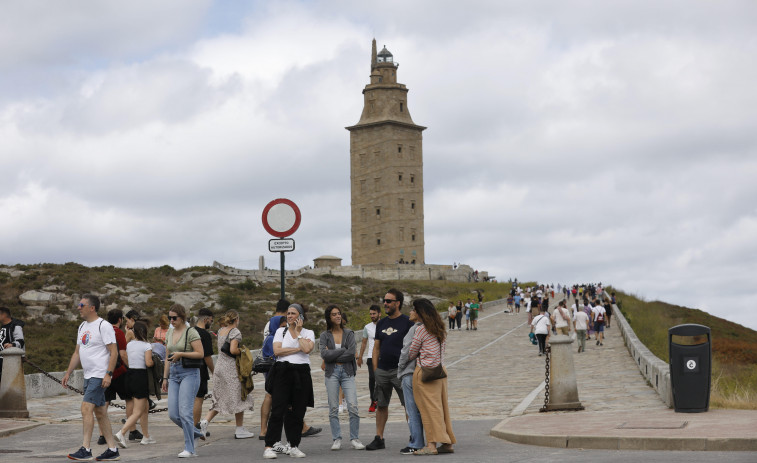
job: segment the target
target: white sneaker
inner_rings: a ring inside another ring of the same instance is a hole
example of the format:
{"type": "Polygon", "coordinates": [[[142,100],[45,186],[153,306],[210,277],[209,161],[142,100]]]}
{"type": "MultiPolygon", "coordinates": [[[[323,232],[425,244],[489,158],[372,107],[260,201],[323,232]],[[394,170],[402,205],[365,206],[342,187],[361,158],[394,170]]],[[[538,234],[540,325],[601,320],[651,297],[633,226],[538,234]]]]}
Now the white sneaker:
{"type": "Polygon", "coordinates": [[[331,449],[333,451],[342,449],[341,448],[341,444],[342,440],[340,439],[335,439],[332,444],[331,449]]]}
{"type": "Polygon", "coordinates": [[[363,450],[365,449],[365,445],[358,439],[353,439],[350,441],[353,449],[359,450],[363,450]]]}
{"type": "Polygon", "coordinates": [[[127,448],[127,444],[126,440],[121,431],[118,431],[114,436],[115,439],[118,445],[122,448],[127,448]]]}
{"type": "Polygon", "coordinates": [[[186,458],[197,457],[197,454],[195,453],[187,452],[189,451],[185,450],[183,451],[176,456],[179,458],[186,458]]]}
{"type": "Polygon", "coordinates": [[[288,443],[285,444],[280,441],[274,444],[272,448],[277,453],[285,454],[289,454],[290,450],[290,447],[288,443]]]}
{"type": "Polygon", "coordinates": [[[303,458],[307,455],[296,447],[291,447],[289,453],[290,457],[299,458],[303,458]]]}
{"type": "Polygon", "coordinates": [[[241,429],[243,430],[237,431],[235,433],[235,439],[245,439],[249,438],[254,437],[254,433],[251,432],[245,429],[241,429]]]}
{"type": "Polygon", "coordinates": [[[209,423],[207,420],[204,419],[200,421],[200,429],[203,435],[203,436],[207,436],[207,432],[209,423]]]}
{"type": "Polygon", "coordinates": [[[151,437],[143,437],[141,441],[140,442],[141,445],[155,444],[157,442],[151,437]]]}
{"type": "Polygon", "coordinates": [[[275,459],[277,458],[277,454],[274,450],[273,448],[267,448],[264,450],[263,457],[265,459],[275,459]]]}

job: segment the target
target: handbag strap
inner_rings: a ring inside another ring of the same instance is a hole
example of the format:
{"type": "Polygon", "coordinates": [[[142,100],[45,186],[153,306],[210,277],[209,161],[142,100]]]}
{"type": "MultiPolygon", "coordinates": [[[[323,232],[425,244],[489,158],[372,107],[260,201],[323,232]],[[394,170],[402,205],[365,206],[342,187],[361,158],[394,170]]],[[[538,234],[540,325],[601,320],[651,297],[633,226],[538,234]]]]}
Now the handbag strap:
{"type": "Polygon", "coordinates": [[[189,330],[194,329],[191,327],[189,327],[185,329],[185,341],[184,352],[188,352],[187,351],[188,336],[189,330]]]}

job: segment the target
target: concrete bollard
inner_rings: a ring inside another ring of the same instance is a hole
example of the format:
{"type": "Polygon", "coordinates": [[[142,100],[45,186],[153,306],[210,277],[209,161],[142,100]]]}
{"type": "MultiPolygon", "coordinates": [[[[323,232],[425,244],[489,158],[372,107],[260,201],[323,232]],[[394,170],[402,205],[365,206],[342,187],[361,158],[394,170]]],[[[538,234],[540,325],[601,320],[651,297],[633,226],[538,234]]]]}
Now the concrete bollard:
{"type": "Polygon", "coordinates": [[[550,338],[550,367],[549,402],[546,407],[546,411],[561,410],[583,410],[584,408],[579,400],[573,355],[573,341],[568,335],[555,335],[550,338]]]}
{"type": "Polygon", "coordinates": [[[12,347],[0,351],[0,356],[3,356],[2,369],[2,378],[0,381],[0,418],[29,418],[26,399],[25,380],[23,372],[23,368],[22,357],[25,353],[23,349],[12,347]]]}

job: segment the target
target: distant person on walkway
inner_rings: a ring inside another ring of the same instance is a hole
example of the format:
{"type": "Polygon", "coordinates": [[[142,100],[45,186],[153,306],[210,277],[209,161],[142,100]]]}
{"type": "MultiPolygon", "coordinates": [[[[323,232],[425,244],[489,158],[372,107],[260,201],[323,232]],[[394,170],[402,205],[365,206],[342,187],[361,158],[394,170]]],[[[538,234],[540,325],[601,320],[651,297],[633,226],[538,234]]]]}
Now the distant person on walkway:
{"type": "Polygon", "coordinates": [[[606,328],[610,328],[610,325],[612,313],[612,306],[610,302],[605,302],[604,307],[606,312],[605,314],[606,322],[605,324],[606,328]]]}
{"type": "Polygon", "coordinates": [[[406,315],[401,313],[404,296],[402,292],[392,288],[385,295],[383,301],[387,317],[382,318],[377,324],[374,348],[372,356],[376,378],[376,393],[378,404],[376,415],[376,435],[374,439],[365,449],[370,450],[385,449],[384,431],[389,412],[388,408],[394,388],[404,407],[404,397],[400,380],[397,375],[397,370],[403,339],[413,324],[406,315]]]}
{"type": "Polygon", "coordinates": [[[457,443],[452,427],[448,403],[448,395],[446,371],[443,366],[444,354],[447,334],[442,320],[434,305],[427,299],[418,299],[413,301],[413,310],[422,324],[416,328],[409,351],[408,359],[417,359],[417,363],[413,377],[413,390],[416,403],[421,415],[427,443],[425,447],[415,452],[416,455],[433,455],[439,453],[454,453],[453,444],[457,443]],[[422,381],[423,368],[434,368],[441,367],[446,377],[429,381],[422,381]]]}
{"type": "Polygon", "coordinates": [[[174,304],[169,310],[170,327],[166,335],[167,349],[167,360],[164,367],[162,390],[168,393],[168,408],[170,420],[182,429],[184,437],[184,450],[177,455],[180,458],[197,457],[195,442],[197,438],[205,441],[205,434],[195,427],[192,414],[194,402],[200,383],[200,368],[189,365],[184,366],[182,358],[199,360],[203,358],[204,353],[199,333],[195,328],[186,326],[186,312],[184,307],[179,304],[174,304]]]}
{"type": "Polygon", "coordinates": [[[414,309],[409,312],[409,320],[414,323],[409,330],[403,339],[403,345],[398,363],[398,377],[401,379],[406,413],[409,427],[410,437],[408,445],[400,450],[400,454],[407,455],[413,454],[417,451],[425,447],[425,443],[422,418],[415,402],[413,387],[413,377],[416,367],[416,359],[410,360],[409,357],[410,346],[417,328],[421,323],[414,309]]]}
{"type": "Polygon", "coordinates": [[[533,321],[531,323],[531,330],[535,335],[537,339],[539,348],[539,357],[545,354],[546,343],[549,337],[551,324],[545,308],[540,306],[540,314],[534,317],[533,321]]]}
{"type": "Polygon", "coordinates": [[[377,322],[380,318],[381,310],[379,306],[374,304],[370,306],[369,311],[371,322],[365,325],[363,332],[360,352],[357,361],[358,367],[362,367],[363,358],[367,354],[366,365],[368,369],[369,377],[369,392],[371,404],[368,410],[371,413],[376,412],[377,402],[375,391],[375,374],[373,366],[372,356],[375,338],[377,322]]]}
{"type": "Polygon", "coordinates": [[[566,304],[564,300],[561,300],[558,304],[554,311],[552,316],[552,320],[555,324],[557,334],[570,335],[570,327],[571,317],[566,307],[566,304]]]}
{"type": "Polygon", "coordinates": [[[465,316],[466,320],[466,330],[469,330],[471,326],[470,319],[471,312],[470,307],[472,303],[472,299],[469,298],[466,303],[464,307],[465,316]]]}
{"type": "Polygon", "coordinates": [[[234,415],[236,427],[234,435],[235,439],[244,439],[254,437],[253,433],[244,428],[244,412],[254,408],[254,402],[252,394],[248,394],[245,400],[241,398],[242,386],[237,373],[236,356],[240,354],[242,335],[238,328],[240,319],[237,311],[229,310],[219,320],[220,328],[217,334],[217,346],[219,352],[213,374],[213,388],[212,405],[204,420],[200,421],[200,427],[203,435],[207,435],[207,430],[209,422],[220,413],[226,415],[234,415]],[[224,351],[223,347],[227,341],[229,345],[228,352],[224,351]]]}
{"type": "Polygon", "coordinates": [[[159,321],[159,326],[155,330],[153,338],[153,342],[159,342],[165,345],[166,341],[166,337],[167,331],[169,327],[169,320],[166,314],[161,314],[159,321]]]}
{"type": "MultiPolygon", "coordinates": [[[[23,327],[25,324],[23,321],[11,318],[11,310],[5,307],[0,307],[0,351],[13,347],[23,349],[25,348],[25,342],[23,332],[23,327]]],[[[0,381],[2,377],[2,368],[3,362],[2,357],[0,357],[0,381]]]]}
{"type": "Polygon", "coordinates": [[[590,322],[589,317],[584,311],[578,311],[574,312],[573,321],[574,327],[576,334],[576,340],[578,344],[578,353],[585,352],[586,336],[587,329],[590,322]]]}
{"type": "Polygon", "coordinates": [[[77,452],[67,455],[72,460],[88,461],[94,459],[90,447],[95,417],[106,441],[108,448],[96,460],[101,461],[119,460],[120,456],[112,433],[112,429],[108,414],[105,390],[111,383],[118,356],[118,351],[113,326],[98,316],[100,301],[98,297],[90,294],[84,294],[78,305],[80,316],[84,321],[78,328],[76,347],[62,380],[61,385],[66,389],[71,373],[81,363],[84,379],[84,395],[81,408],[83,432],[83,439],[81,448],[77,452]]]}
{"type": "Polygon", "coordinates": [[[471,316],[470,315],[471,323],[471,329],[473,330],[477,330],[478,319],[479,317],[479,312],[480,304],[476,302],[472,302],[470,306],[470,310],[471,316]]]}
{"type": "Polygon", "coordinates": [[[456,314],[456,323],[458,331],[461,331],[461,326],[463,315],[463,304],[461,300],[458,300],[458,302],[456,306],[457,313],[456,314]]]}
{"type": "Polygon", "coordinates": [[[513,297],[514,309],[514,313],[516,313],[516,314],[520,312],[521,302],[521,295],[517,292],[513,297]]]}
{"type": "Polygon", "coordinates": [[[449,302],[448,313],[448,318],[449,330],[454,330],[457,311],[456,307],[453,302],[449,302]]]}
{"type": "Polygon", "coordinates": [[[596,334],[595,337],[596,345],[603,345],[604,336],[604,332],[605,314],[606,316],[605,308],[599,303],[599,299],[594,301],[595,304],[592,310],[593,314],[594,330],[596,334]]]}
{"type": "Polygon", "coordinates": [[[301,458],[307,456],[299,449],[306,407],[314,407],[314,400],[309,354],[314,347],[315,337],[313,331],[304,328],[305,310],[300,304],[290,304],[286,314],[287,326],[277,329],[273,343],[276,362],[273,368],[269,373],[271,386],[272,404],[266,435],[263,457],[267,459],[278,458],[273,446],[280,443],[282,427],[284,427],[288,441],[287,448],[290,457],[297,457],[301,458]]]}
{"type": "Polygon", "coordinates": [[[193,404],[193,421],[196,427],[200,427],[201,414],[205,396],[209,393],[208,382],[210,379],[210,375],[214,373],[215,366],[213,360],[213,341],[211,333],[208,331],[212,326],[214,318],[213,312],[207,308],[201,308],[198,313],[198,319],[195,325],[195,328],[200,336],[203,352],[203,363],[200,367],[200,385],[193,404]]]}
{"type": "Polygon", "coordinates": [[[124,434],[140,420],[143,436],[140,442],[143,446],[157,442],[149,436],[148,409],[149,388],[147,368],[154,366],[151,344],[147,342],[148,332],[146,323],[138,320],[132,326],[133,340],[127,344],[127,352],[129,367],[125,376],[127,389],[133,403],[132,412],[121,429],[116,433],[115,438],[118,444],[123,448],[127,448],[127,442],[124,434]]]}
{"type": "Polygon", "coordinates": [[[332,436],[332,445],[331,450],[340,450],[342,442],[341,427],[339,423],[339,413],[340,403],[339,390],[343,390],[349,416],[349,423],[350,443],[353,449],[362,450],[366,448],[359,439],[359,431],[360,419],[358,409],[355,379],[357,364],[355,356],[356,350],[356,342],[354,332],[346,327],[346,322],[341,310],[338,306],[332,304],[327,307],[324,314],[326,322],[326,330],[321,335],[319,341],[319,351],[324,363],[325,369],[324,379],[327,392],[329,408],[329,419],[332,436]]]}

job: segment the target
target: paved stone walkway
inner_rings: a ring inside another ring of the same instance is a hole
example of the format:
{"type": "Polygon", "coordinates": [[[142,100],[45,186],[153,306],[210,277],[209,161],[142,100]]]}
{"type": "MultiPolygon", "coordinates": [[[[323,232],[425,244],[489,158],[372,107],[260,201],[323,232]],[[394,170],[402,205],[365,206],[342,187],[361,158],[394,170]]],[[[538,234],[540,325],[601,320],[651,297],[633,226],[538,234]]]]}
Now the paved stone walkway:
{"type": "MultiPolygon", "coordinates": [[[[454,420],[467,420],[505,417],[545,380],[545,358],[537,356],[537,348],[528,341],[528,314],[503,314],[504,307],[494,307],[481,312],[478,331],[456,331],[449,332],[445,362],[449,372],[450,409],[454,420]]],[[[587,352],[574,355],[580,399],[587,411],[658,409],[667,408],[641,375],[625,347],[618,329],[614,327],[607,330],[604,346],[587,343],[587,352]]],[[[28,405],[31,416],[36,420],[51,422],[80,421],[79,397],[62,396],[60,397],[30,400],[28,405]]],[[[307,410],[306,421],[321,426],[328,426],[328,406],[319,355],[315,354],[311,356],[315,393],[315,408],[307,410]]],[[[357,380],[362,432],[373,428],[372,414],[368,414],[368,379],[367,370],[365,366],[359,370],[357,380]]],[[[390,421],[404,421],[404,412],[396,399],[390,407],[390,421]]],[[[536,413],[543,404],[544,395],[541,391],[526,409],[524,413],[536,413]]],[[[244,420],[249,427],[259,429],[259,412],[247,414],[244,420]]],[[[168,422],[167,412],[150,415],[151,423],[168,422]]],[[[263,385],[261,376],[254,393],[258,404],[262,396],[263,385]]],[[[111,415],[116,422],[124,416],[124,412],[110,407],[111,415]]],[[[218,416],[213,424],[232,423],[233,417],[218,416]]],[[[342,417],[346,425],[348,420],[346,412],[342,417]]],[[[165,406],[165,399],[159,402],[159,407],[165,406]]]]}

